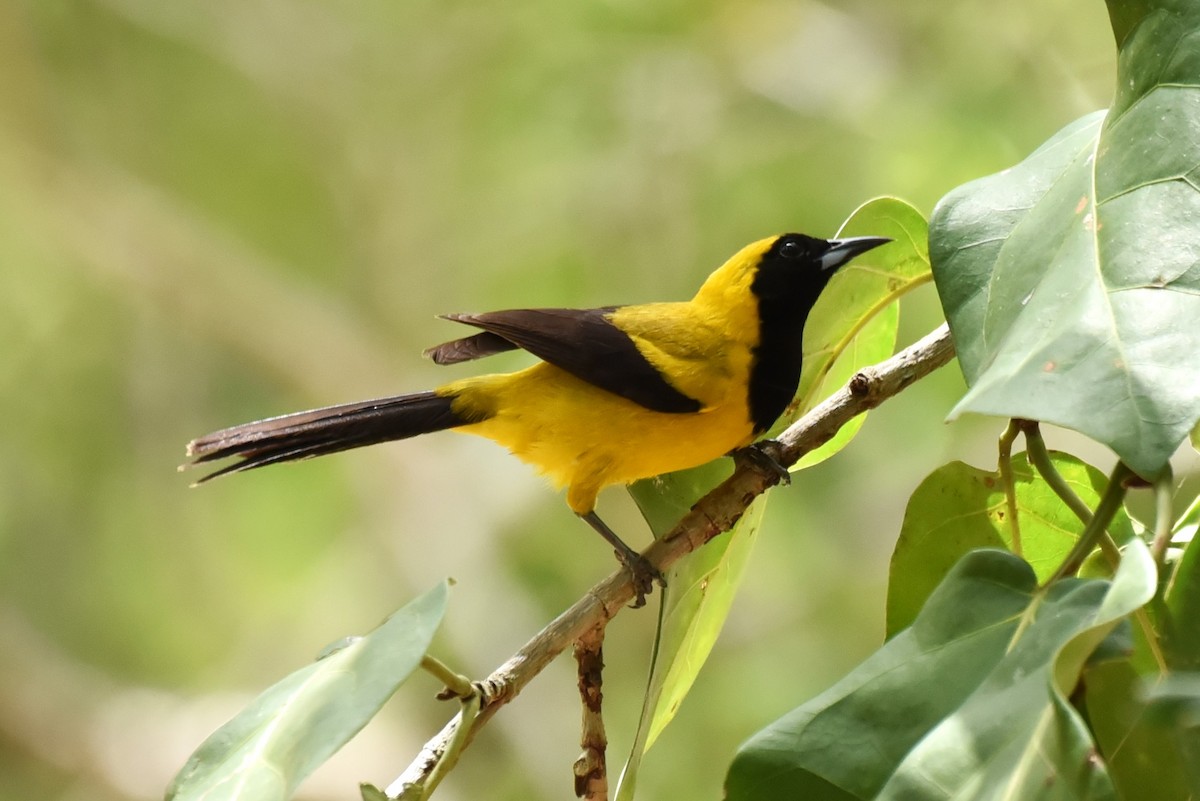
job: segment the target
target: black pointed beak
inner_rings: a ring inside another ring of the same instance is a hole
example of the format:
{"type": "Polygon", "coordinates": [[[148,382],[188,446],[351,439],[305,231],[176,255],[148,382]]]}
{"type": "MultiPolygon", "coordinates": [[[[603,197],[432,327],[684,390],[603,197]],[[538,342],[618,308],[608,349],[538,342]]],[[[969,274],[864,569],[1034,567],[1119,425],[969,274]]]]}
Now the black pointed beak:
{"type": "Polygon", "coordinates": [[[830,248],[820,258],[821,268],[825,271],[833,271],[845,264],[860,254],[892,241],[890,238],[866,236],[829,240],[830,248]]]}

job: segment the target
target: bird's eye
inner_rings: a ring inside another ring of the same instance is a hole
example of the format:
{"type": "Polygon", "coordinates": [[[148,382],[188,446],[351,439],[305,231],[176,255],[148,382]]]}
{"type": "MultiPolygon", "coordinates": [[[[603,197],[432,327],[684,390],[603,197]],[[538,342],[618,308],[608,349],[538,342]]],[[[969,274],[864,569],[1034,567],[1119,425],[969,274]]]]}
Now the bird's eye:
{"type": "Polygon", "coordinates": [[[802,246],[797,242],[793,240],[788,240],[781,244],[779,252],[782,257],[788,259],[797,259],[801,257],[803,252],[802,246]]]}

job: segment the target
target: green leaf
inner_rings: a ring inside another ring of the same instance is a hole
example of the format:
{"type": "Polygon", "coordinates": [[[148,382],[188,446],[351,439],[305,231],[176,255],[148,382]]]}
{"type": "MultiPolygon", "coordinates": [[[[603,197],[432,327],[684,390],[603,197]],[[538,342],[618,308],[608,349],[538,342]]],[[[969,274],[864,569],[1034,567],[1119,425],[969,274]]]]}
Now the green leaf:
{"type": "Polygon", "coordinates": [[[1157,725],[1168,727],[1172,733],[1177,756],[1187,772],[1192,800],[1200,795],[1200,673],[1168,674],[1145,692],[1147,719],[1157,725]]]}
{"type": "MultiPolygon", "coordinates": [[[[920,212],[903,200],[882,196],[860,206],[841,227],[837,236],[873,235],[891,237],[894,241],[859,257],[835,275],[807,319],[804,335],[804,361],[797,398],[771,432],[779,432],[822,399],[847,382],[859,368],[886,359],[894,351],[899,312],[895,302],[905,293],[930,280],[927,224],[920,212]]],[[[865,417],[860,415],[826,444],[805,456],[793,470],[817,464],[843,448],[860,428],[865,417]]]]}
{"type": "Polygon", "coordinates": [[[1150,714],[1158,723],[1191,728],[1200,727],[1200,673],[1191,672],[1169,674],[1145,692],[1145,699],[1150,710],[1150,714]]]}
{"type": "Polygon", "coordinates": [[[933,594],[912,627],[895,637],[834,686],[758,733],[739,749],[726,778],[726,801],[754,801],[799,797],[811,801],[874,797],[904,756],[928,731],[960,705],[1002,657],[1037,582],[1029,566],[1005,552],[986,550],[972,552],[957,564],[933,594]]]}
{"type": "Polygon", "coordinates": [[[682,569],[671,571],[672,583],[659,650],[661,670],[656,670],[652,680],[652,689],[658,695],[645,744],[647,751],[675,714],[712,649],[727,616],[760,528],[766,503],[761,495],[748,509],[733,531],[723,537],[725,548],[700,548],[682,569]]]}
{"type": "Polygon", "coordinates": [[[1086,661],[1119,622],[1153,597],[1155,567],[1143,542],[1132,540],[1113,581],[1071,579],[1038,591],[1031,566],[1012,555],[996,550],[971,551],[948,573],[910,628],[896,636],[834,687],[756,735],[739,750],[726,779],[727,801],[785,798],[826,799],[972,799],[1113,798],[1112,787],[1101,765],[1094,762],[1087,730],[1066,699],[1086,661]]]}
{"type": "Polygon", "coordinates": [[[253,703],[209,737],[190,758],[167,791],[167,801],[233,801],[283,801],[291,796],[299,782],[355,735],[376,713],[420,663],[443,616],[447,598],[447,584],[442,582],[392,615],[372,632],[326,652],[318,661],[286,677],[260,695],[253,703]]]}
{"type": "Polygon", "coordinates": [[[1119,622],[1153,598],[1156,585],[1155,566],[1144,543],[1135,539],[1128,545],[1113,581],[1081,580],[1059,582],[1032,597],[1019,631],[1001,661],[962,706],[935,727],[905,758],[878,797],[878,801],[912,798],[943,799],[1115,799],[1115,792],[1103,766],[1094,759],[1094,746],[1086,726],[1068,701],[1088,658],[1119,622]]]}
{"type": "Polygon", "coordinates": [[[360,786],[360,794],[363,801],[391,801],[385,792],[374,786],[368,783],[362,783],[360,786]]]}
{"type": "Polygon", "coordinates": [[[1181,556],[1175,563],[1165,597],[1167,612],[1165,645],[1167,660],[1173,668],[1184,670],[1200,670],[1200,537],[1196,536],[1197,528],[1200,523],[1200,498],[1197,498],[1176,524],[1173,531],[1176,537],[1187,541],[1181,556]]]}
{"type": "Polygon", "coordinates": [[[1200,279],[1200,139],[1195,132],[1200,123],[1200,4],[1179,2],[1129,3],[1112,0],[1109,5],[1120,46],[1116,99],[1109,113],[1095,113],[1070,124],[1015,168],[956,188],[934,210],[930,235],[934,275],[970,389],[952,413],[971,412],[1046,421],[1076,429],[1112,447],[1130,467],[1147,478],[1157,474],[1200,417],[1200,372],[1192,367],[1200,345],[1200,279]]]}
{"type": "MultiPolygon", "coordinates": [[[[616,799],[632,799],[641,759],[673,718],[707,658],[725,622],[758,533],[767,498],[761,495],[748,509],[732,531],[713,540],[682,559],[668,572],[656,653],[631,754],[621,776],[616,799]]],[[[733,468],[727,459],[701,467],[634,484],[628,489],[657,537],[663,536],[702,496],[731,474],[733,468]]]]}
{"type": "MultiPolygon", "coordinates": [[[[866,320],[856,334],[843,348],[827,372],[822,378],[809,407],[802,407],[805,411],[845,385],[862,367],[884,361],[894,353],[900,314],[899,303],[891,303],[866,320]]],[[[806,454],[789,469],[794,472],[819,464],[844,448],[857,434],[865,422],[867,414],[860,414],[841,427],[828,441],[806,454]]],[[[780,430],[787,425],[777,426],[780,430]]]]}
{"type": "Polygon", "coordinates": [[[1175,728],[1152,720],[1140,690],[1141,684],[1138,673],[1129,661],[1106,661],[1092,666],[1085,671],[1085,701],[1088,720],[1115,786],[1122,798],[1152,798],[1158,801],[1183,801],[1189,798],[1189,771],[1186,757],[1179,751],[1177,739],[1179,733],[1175,728]]]}
{"type": "MultiPolygon", "coordinates": [[[[994,547],[1013,550],[1012,531],[1000,473],[983,470],[955,461],[934,471],[919,485],[910,498],[891,562],[887,601],[887,633],[890,637],[910,624],[935,587],[964,554],[975,548],[994,547]]],[[[1055,571],[1084,528],[1080,521],[1028,464],[1024,453],[1012,458],[1021,538],[1021,556],[1031,563],[1039,580],[1045,580],[1055,571]]],[[[1064,480],[1089,507],[1097,506],[1108,477],[1071,455],[1053,452],[1050,459],[1064,480]]],[[[1121,509],[1108,530],[1120,544],[1133,537],[1132,522],[1121,509]]]]}

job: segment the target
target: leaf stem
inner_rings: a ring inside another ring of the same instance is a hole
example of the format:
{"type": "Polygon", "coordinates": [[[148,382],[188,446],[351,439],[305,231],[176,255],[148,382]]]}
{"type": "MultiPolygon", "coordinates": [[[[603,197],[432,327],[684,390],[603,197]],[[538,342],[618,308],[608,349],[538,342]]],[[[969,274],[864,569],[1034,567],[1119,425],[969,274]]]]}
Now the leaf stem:
{"type": "MultiPolygon", "coordinates": [[[[1165,569],[1166,554],[1173,536],[1173,474],[1169,462],[1154,482],[1155,504],[1155,520],[1151,551],[1159,579],[1159,586],[1150,607],[1155,612],[1154,619],[1169,630],[1172,620],[1166,600],[1169,583],[1165,569]]],[[[1151,617],[1146,608],[1137,609],[1136,618],[1143,631],[1147,645],[1156,662],[1160,675],[1167,675],[1168,665],[1151,617]]]]}
{"type": "MultiPolygon", "coordinates": [[[[1020,424],[1025,437],[1027,453],[1030,462],[1052,490],[1064,503],[1086,526],[1092,522],[1093,514],[1090,508],[1074,491],[1053,465],[1053,461],[1036,421],[1022,420],[1020,424]]],[[[1115,570],[1120,561],[1120,548],[1107,532],[1108,522],[1106,522],[1098,543],[1109,565],[1115,570]]]]}
{"type": "Polygon", "coordinates": [[[1155,508],[1155,518],[1154,533],[1151,545],[1151,552],[1160,574],[1165,576],[1164,569],[1166,554],[1173,535],[1173,475],[1169,463],[1154,482],[1155,508]]]}
{"type": "Polygon", "coordinates": [[[1135,475],[1129,467],[1119,461],[1111,473],[1108,484],[1093,515],[1087,523],[1083,532],[1063,562],[1047,584],[1076,573],[1086,558],[1106,534],[1107,527],[1121,507],[1127,490],[1126,481],[1135,475]]]}
{"type": "Polygon", "coordinates": [[[1012,465],[1012,446],[1021,428],[1020,421],[1011,418],[998,443],[998,469],[1004,489],[1011,533],[1011,551],[1019,557],[1023,557],[1021,535],[1018,514],[1015,481],[1012,465]]]}
{"type": "Polygon", "coordinates": [[[1054,466],[1037,422],[1024,420],[1019,422],[1025,437],[1027,452],[1031,463],[1052,490],[1071,510],[1085,524],[1091,521],[1092,512],[1085,502],[1075,493],[1054,466]]]}
{"type": "MultiPolygon", "coordinates": [[[[456,673],[443,663],[428,654],[422,657],[421,668],[432,675],[444,684],[453,697],[466,698],[479,694],[469,678],[456,673]]],[[[443,700],[451,696],[442,696],[443,700]]]]}
{"type": "Polygon", "coordinates": [[[459,724],[446,746],[440,758],[428,776],[421,797],[422,801],[429,798],[445,775],[455,766],[468,741],[470,732],[481,707],[481,695],[477,691],[469,696],[462,698],[459,716],[459,724]]]}

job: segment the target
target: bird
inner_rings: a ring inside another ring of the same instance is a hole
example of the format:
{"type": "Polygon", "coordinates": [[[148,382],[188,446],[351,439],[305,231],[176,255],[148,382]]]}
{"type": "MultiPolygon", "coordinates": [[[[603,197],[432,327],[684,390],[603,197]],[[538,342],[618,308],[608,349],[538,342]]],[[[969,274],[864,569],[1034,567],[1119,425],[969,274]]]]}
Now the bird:
{"type": "Polygon", "coordinates": [[[429,348],[424,354],[440,365],[452,365],[520,348],[539,361],[517,372],[480,375],[452,381],[435,389],[293,413],[226,428],[195,439],[185,449],[190,462],[180,469],[233,457],[239,458],[196,481],[196,485],[223,475],[448,429],[492,439],[566,490],[566,504],[608,542],[631,573],[639,607],[662,574],[615,533],[595,512],[600,490],[688,468],[743,450],[766,432],[792,401],[801,375],[803,330],[810,312],[835,272],[855,257],[892,240],[882,237],[820,238],[788,232],[749,243],[712,272],[690,300],[582,309],[536,308],[443,316],[479,332],[429,348]]]}

